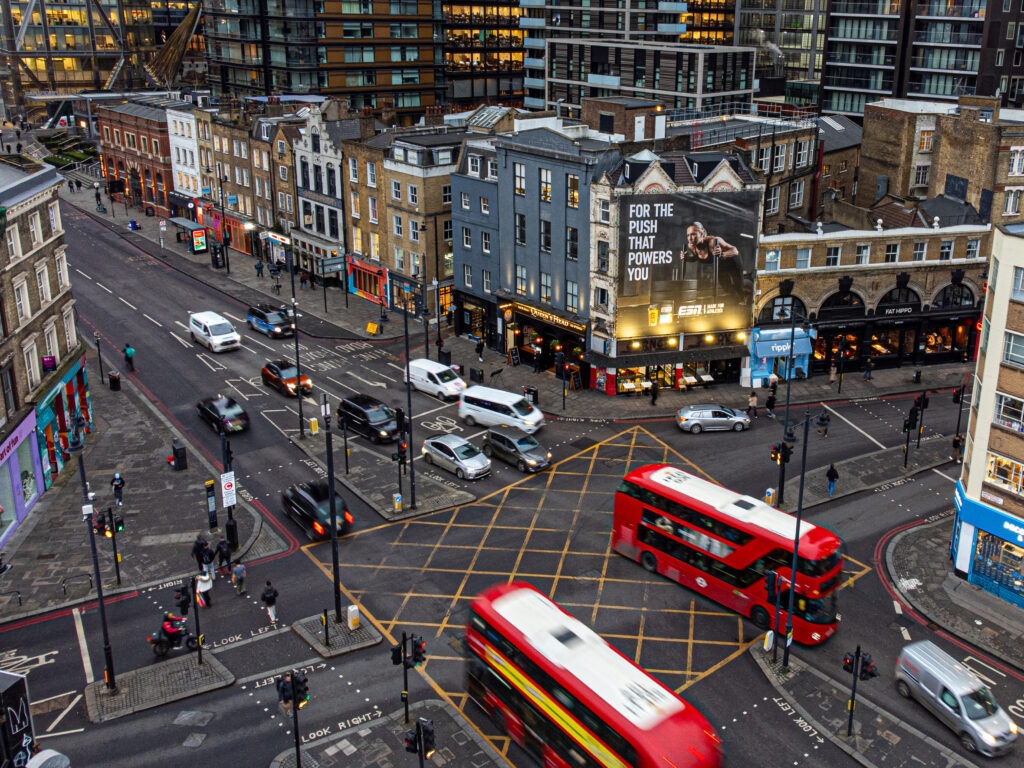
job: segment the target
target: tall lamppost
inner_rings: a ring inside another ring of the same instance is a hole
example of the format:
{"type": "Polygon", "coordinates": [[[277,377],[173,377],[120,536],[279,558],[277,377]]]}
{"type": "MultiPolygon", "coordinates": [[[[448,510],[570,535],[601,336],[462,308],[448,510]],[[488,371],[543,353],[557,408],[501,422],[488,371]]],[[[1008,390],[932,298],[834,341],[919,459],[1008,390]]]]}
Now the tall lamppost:
{"type": "Polygon", "coordinates": [[[82,508],[83,520],[87,527],[89,535],[102,631],[105,667],[104,678],[107,689],[112,693],[117,691],[114,667],[105,611],[105,604],[93,523],[92,495],[89,490],[84,462],[84,432],[87,421],[79,409],[71,413],[71,426],[68,449],[70,453],[77,454],[78,467],[82,486],[83,504],[82,508]]]}
{"type": "MultiPolygon", "coordinates": [[[[781,319],[786,319],[784,313],[788,311],[791,316],[791,331],[789,347],[787,354],[786,375],[786,397],[783,442],[791,442],[794,438],[789,419],[791,393],[792,367],[795,362],[794,347],[796,322],[798,315],[809,331],[809,320],[802,314],[798,312],[792,306],[787,309],[783,309],[781,319]]],[[[786,460],[779,460],[778,505],[781,506],[784,502],[784,489],[786,460]]]]}
{"type": "MultiPolygon", "coordinates": [[[[407,397],[407,415],[406,422],[408,434],[408,443],[410,455],[413,449],[413,413],[411,405],[411,394],[412,388],[410,370],[410,341],[408,323],[410,290],[406,284],[405,289],[406,300],[403,313],[405,344],[406,369],[405,373],[407,397]]],[[[410,484],[411,508],[416,509],[415,473],[414,468],[415,464],[411,454],[408,458],[410,484]]],[[[413,297],[414,306],[415,308],[415,298],[413,297]]]]}
{"type": "MultiPolygon", "coordinates": [[[[230,237],[230,230],[226,232],[224,226],[225,212],[222,182],[229,181],[226,176],[222,178],[219,172],[215,176],[218,186],[219,212],[219,218],[218,227],[220,238],[220,246],[224,255],[225,269],[226,274],[230,274],[229,248],[231,240],[230,237]]],[[[203,169],[207,174],[213,174],[213,169],[208,167],[203,169]]]]}
{"type": "Polygon", "coordinates": [[[336,496],[334,486],[333,437],[331,426],[331,413],[329,399],[327,393],[321,393],[321,416],[324,422],[326,433],[328,494],[331,532],[332,560],[332,567],[334,590],[334,602],[336,622],[341,623],[341,602],[337,529],[337,515],[336,496]]]}
{"type": "MultiPolygon", "coordinates": [[[[437,234],[437,222],[436,218],[438,213],[431,214],[433,220],[435,274],[432,280],[435,296],[435,307],[436,329],[438,352],[439,359],[441,346],[440,341],[441,337],[440,320],[441,315],[440,306],[440,285],[439,254],[437,234]]],[[[426,307],[427,297],[427,293],[426,274],[424,269],[423,276],[424,306],[424,317],[427,317],[426,307]]],[[[421,222],[419,229],[422,233],[427,230],[427,225],[421,222]]]]}
{"type": "Polygon", "coordinates": [[[784,651],[783,658],[783,668],[788,670],[788,666],[790,647],[789,637],[793,626],[793,614],[797,581],[798,551],[801,532],[802,512],[810,418],[810,410],[805,410],[803,424],[804,428],[803,435],[802,459],[796,516],[796,522],[793,545],[791,580],[788,601],[784,651]]]}
{"type": "Polygon", "coordinates": [[[381,292],[379,299],[380,303],[380,322],[387,322],[388,318],[386,309],[385,288],[383,284],[383,279],[384,273],[383,269],[378,269],[377,273],[378,279],[378,286],[381,292]]]}

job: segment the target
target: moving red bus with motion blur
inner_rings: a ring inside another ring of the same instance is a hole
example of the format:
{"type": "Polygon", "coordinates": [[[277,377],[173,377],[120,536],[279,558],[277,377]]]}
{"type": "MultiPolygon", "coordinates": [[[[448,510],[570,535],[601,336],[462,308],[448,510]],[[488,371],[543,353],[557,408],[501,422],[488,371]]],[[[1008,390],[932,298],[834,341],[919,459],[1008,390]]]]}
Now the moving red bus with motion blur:
{"type": "MultiPolygon", "coordinates": [[[[649,572],[661,574],[745,616],[763,630],[772,627],[776,599],[768,594],[764,573],[773,570],[779,574],[779,629],[785,626],[789,597],[796,518],[761,501],[738,493],[669,465],[653,464],[637,468],[624,477],[614,497],[612,549],[642,564],[649,572]]],[[[819,644],[835,633],[838,626],[836,600],[843,564],[841,539],[832,532],[808,522],[801,521],[793,621],[794,640],[803,644],[819,644]]]]}
{"type": "Polygon", "coordinates": [[[490,587],[472,602],[467,628],[467,688],[470,695],[511,738],[547,768],[717,768],[722,764],[721,741],[715,730],[698,711],[529,584],[517,582],[490,587]]]}

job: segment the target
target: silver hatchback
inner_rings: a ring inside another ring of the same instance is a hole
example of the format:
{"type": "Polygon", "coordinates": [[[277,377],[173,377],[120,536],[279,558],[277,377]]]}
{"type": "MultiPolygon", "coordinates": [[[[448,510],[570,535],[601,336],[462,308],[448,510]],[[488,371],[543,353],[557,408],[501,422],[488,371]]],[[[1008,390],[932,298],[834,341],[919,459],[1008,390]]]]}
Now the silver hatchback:
{"type": "Polygon", "coordinates": [[[470,442],[460,437],[452,435],[435,435],[423,441],[422,452],[425,463],[439,466],[452,472],[460,479],[478,479],[490,474],[492,461],[470,442]]]}
{"type": "Polygon", "coordinates": [[[681,430],[695,434],[705,431],[718,431],[727,430],[742,431],[750,428],[750,418],[745,412],[715,404],[694,404],[679,409],[676,415],[676,423],[681,430]]]}

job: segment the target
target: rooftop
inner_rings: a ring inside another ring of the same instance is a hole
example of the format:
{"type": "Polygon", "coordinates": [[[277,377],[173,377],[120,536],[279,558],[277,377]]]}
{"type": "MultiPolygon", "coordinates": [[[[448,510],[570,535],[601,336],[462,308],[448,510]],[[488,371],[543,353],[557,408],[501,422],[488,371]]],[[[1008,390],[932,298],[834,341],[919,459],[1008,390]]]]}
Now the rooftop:
{"type": "Polygon", "coordinates": [[[59,185],[62,181],[55,168],[25,155],[9,154],[0,156],[0,205],[9,208],[49,188],[59,185]]]}
{"type": "Polygon", "coordinates": [[[819,137],[824,144],[824,152],[830,152],[837,151],[860,145],[862,141],[862,127],[848,117],[840,115],[819,116],[816,121],[819,129],[819,137]]]}

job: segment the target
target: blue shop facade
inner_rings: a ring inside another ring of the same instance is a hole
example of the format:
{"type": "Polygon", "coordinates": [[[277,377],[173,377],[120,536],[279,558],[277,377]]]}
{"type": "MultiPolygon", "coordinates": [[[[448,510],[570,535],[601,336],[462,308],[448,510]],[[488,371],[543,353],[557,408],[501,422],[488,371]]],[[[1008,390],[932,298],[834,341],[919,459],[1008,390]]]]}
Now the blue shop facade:
{"type": "Polygon", "coordinates": [[[967,496],[960,481],[956,482],[954,498],[956,514],[950,548],[950,555],[958,576],[1020,608],[1024,608],[1024,520],[999,509],[1001,497],[982,491],[982,497],[992,501],[992,505],[974,500],[967,496]]]}
{"type": "Polygon", "coordinates": [[[788,327],[754,328],[750,336],[749,347],[750,351],[751,387],[766,386],[768,378],[773,372],[782,380],[786,379],[791,371],[794,377],[798,379],[806,378],[817,333],[813,328],[808,330],[798,326],[794,329],[788,327]]]}

